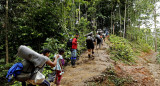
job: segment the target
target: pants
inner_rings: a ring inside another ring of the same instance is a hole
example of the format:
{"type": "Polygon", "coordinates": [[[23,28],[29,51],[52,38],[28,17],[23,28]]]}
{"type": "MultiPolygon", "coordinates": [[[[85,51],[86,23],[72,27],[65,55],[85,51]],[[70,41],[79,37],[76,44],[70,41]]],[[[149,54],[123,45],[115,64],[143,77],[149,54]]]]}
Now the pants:
{"type": "Polygon", "coordinates": [[[61,71],[57,70],[56,69],[56,73],[55,84],[60,85],[60,82],[62,78],[62,75],[60,75],[61,71]]]}
{"type": "Polygon", "coordinates": [[[77,50],[76,49],[72,49],[71,56],[71,62],[72,66],[74,66],[76,61],[77,54],[77,50]]]}
{"type": "Polygon", "coordinates": [[[71,57],[71,62],[72,66],[74,66],[76,61],[76,58],[74,58],[72,59],[71,57]]]}

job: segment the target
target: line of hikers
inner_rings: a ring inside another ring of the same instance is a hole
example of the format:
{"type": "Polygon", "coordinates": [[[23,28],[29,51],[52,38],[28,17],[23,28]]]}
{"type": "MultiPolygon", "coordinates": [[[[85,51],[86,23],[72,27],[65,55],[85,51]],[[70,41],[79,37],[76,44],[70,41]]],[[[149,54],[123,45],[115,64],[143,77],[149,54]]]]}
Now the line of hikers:
{"type": "Polygon", "coordinates": [[[96,44],[96,50],[97,48],[98,50],[97,46],[98,48],[98,45],[100,50],[102,45],[103,45],[103,40],[104,42],[107,36],[108,39],[109,35],[109,31],[106,30],[104,33],[103,30],[99,29],[98,29],[95,36],[94,37],[93,32],[90,32],[90,33],[85,36],[87,36],[86,40],[86,44],[88,51],[88,58],[90,59],[94,59],[94,49],[96,44]]]}
{"type": "MultiPolygon", "coordinates": [[[[9,83],[13,78],[17,80],[18,81],[22,82],[22,86],[37,86],[35,85],[44,86],[50,86],[50,82],[49,81],[45,79],[45,77],[42,73],[44,68],[46,64],[50,66],[56,70],[55,75],[55,79],[53,81],[55,80],[55,84],[58,86],[60,85],[60,82],[62,78],[62,74],[64,73],[63,68],[63,67],[65,63],[64,58],[63,60],[64,49],[59,49],[58,54],[55,54],[54,56],[53,63],[48,57],[50,56],[50,52],[52,52],[48,49],[44,49],[41,54],[40,54],[29,48],[27,46],[21,45],[18,49],[17,57],[18,56],[21,58],[23,58],[23,61],[15,64],[9,69],[6,78],[8,79],[9,83]]],[[[94,47],[96,43],[96,46],[97,44],[96,49],[98,45],[100,49],[102,44],[103,46],[103,39],[105,42],[105,38],[107,35],[107,37],[109,36],[109,32],[103,33],[103,31],[102,30],[98,30],[96,36],[94,37],[92,32],[86,35],[87,36],[86,40],[86,44],[88,51],[88,55],[89,59],[94,59],[94,47]]],[[[74,69],[75,67],[77,56],[77,48],[78,44],[77,39],[78,41],[79,34],[76,34],[74,38],[71,41],[70,39],[70,43],[67,43],[67,46],[69,46],[71,50],[71,64],[74,69]]]]}

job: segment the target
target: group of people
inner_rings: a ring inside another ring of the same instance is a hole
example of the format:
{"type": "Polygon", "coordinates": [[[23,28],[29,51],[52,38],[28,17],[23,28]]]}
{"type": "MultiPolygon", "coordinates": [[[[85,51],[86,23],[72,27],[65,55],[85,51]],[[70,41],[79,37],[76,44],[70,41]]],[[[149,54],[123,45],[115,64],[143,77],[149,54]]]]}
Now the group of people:
{"type": "MultiPolygon", "coordinates": [[[[62,56],[64,53],[64,49],[59,49],[58,54],[55,54],[53,63],[48,57],[50,56],[50,52],[52,52],[48,49],[44,49],[42,52],[42,56],[43,54],[45,56],[45,60],[43,61],[45,61],[45,65],[44,64],[42,68],[41,67],[39,71],[42,73],[44,68],[44,67],[46,64],[52,67],[52,68],[55,67],[56,73],[55,84],[58,86],[60,85],[60,81],[62,77],[62,74],[61,74],[63,71],[63,67],[62,67],[64,64],[64,60],[62,56]]],[[[37,83],[34,83],[35,76],[33,75],[30,79],[24,82],[22,82],[22,86],[36,86],[37,83]]],[[[48,80],[43,80],[43,82],[38,84],[40,86],[50,86],[50,82],[46,81],[48,80]]]]}
{"type": "Polygon", "coordinates": [[[96,49],[98,49],[97,47],[99,46],[99,50],[103,44],[103,40],[104,42],[107,36],[108,39],[109,35],[109,31],[108,30],[104,31],[100,29],[98,29],[95,36],[94,37],[93,32],[88,33],[86,36],[87,36],[86,40],[86,44],[88,51],[88,58],[90,59],[94,59],[94,49],[96,44],[96,49]]]}
{"type": "MultiPolygon", "coordinates": [[[[56,70],[55,84],[58,86],[60,85],[60,82],[62,78],[62,74],[64,73],[63,68],[63,64],[64,66],[65,62],[63,58],[63,55],[65,51],[63,50],[65,49],[59,49],[58,54],[55,54],[54,56],[53,63],[48,57],[50,56],[50,52],[52,52],[48,49],[44,49],[42,52],[42,55],[45,56],[45,64],[41,69],[40,67],[40,71],[42,74],[45,65],[46,65],[46,64],[50,66],[55,70],[56,70]]],[[[77,48],[78,44],[77,40],[79,36],[79,34],[76,34],[72,41],[71,52],[71,63],[73,68],[75,67],[75,63],[77,58],[77,48]]],[[[35,76],[32,76],[30,79],[24,82],[22,82],[22,86],[36,86],[37,83],[35,83],[33,82],[35,78],[35,76]]],[[[39,86],[50,86],[50,84],[47,80],[43,80],[43,82],[38,84],[39,86]]]]}
{"type": "MultiPolygon", "coordinates": [[[[40,71],[42,74],[45,65],[46,65],[46,64],[50,66],[56,70],[56,73],[55,84],[58,86],[60,85],[60,82],[62,78],[62,74],[64,73],[63,68],[63,66],[65,62],[63,58],[63,55],[65,51],[63,50],[65,49],[59,49],[58,54],[55,54],[54,56],[53,63],[48,57],[50,56],[50,52],[52,52],[48,49],[44,49],[42,52],[42,55],[45,56],[45,60],[44,58],[45,63],[41,69],[40,67],[40,71]]],[[[106,36],[108,36],[108,34],[107,32],[105,36],[103,35],[105,34],[101,32],[103,31],[98,30],[96,36],[95,35],[94,37],[92,32],[87,35],[85,36],[87,36],[86,40],[86,44],[88,51],[88,55],[89,59],[94,59],[94,52],[95,44],[99,45],[99,48],[101,48],[102,43],[103,45],[103,39],[104,41],[106,36]]],[[[71,54],[71,64],[74,69],[75,67],[77,56],[77,48],[78,44],[77,39],[78,41],[79,34],[76,34],[74,38],[72,39],[71,54]]],[[[34,81],[35,77],[36,76],[32,76],[29,80],[22,82],[22,86],[36,86],[36,84],[31,82],[34,81]]],[[[47,80],[43,80],[43,82],[38,84],[40,86],[50,86],[50,84],[47,80]]]]}

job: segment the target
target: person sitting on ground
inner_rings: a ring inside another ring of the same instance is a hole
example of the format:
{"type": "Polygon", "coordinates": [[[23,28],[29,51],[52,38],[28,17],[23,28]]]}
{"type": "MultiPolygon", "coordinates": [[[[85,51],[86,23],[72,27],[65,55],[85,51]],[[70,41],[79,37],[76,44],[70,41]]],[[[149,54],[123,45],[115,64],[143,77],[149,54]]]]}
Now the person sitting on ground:
{"type": "Polygon", "coordinates": [[[57,61],[57,64],[55,68],[56,72],[55,84],[58,86],[60,85],[60,82],[62,78],[62,74],[64,73],[63,70],[64,60],[62,56],[64,53],[64,49],[59,49],[58,53],[60,54],[57,54],[54,56],[56,59],[57,55],[59,56],[59,57],[57,61]]]}
{"type": "MultiPolygon", "coordinates": [[[[51,61],[48,57],[50,56],[50,52],[52,52],[48,49],[44,49],[42,52],[42,55],[47,56],[45,58],[46,64],[52,67],[55,67],[57,63],[57,59],[59,58],[59,55],[56,56],[54,62],[51,61]]],[[[40,86],[50,86],[50,83],[46,80],[43,81],[43,82],[38,85],[40,86]]],[[[25,82],[29,83],[27,86],[37,86],[35,85],[31,85],[33,84],[29,82],[33,81],[34,77],[31,77],[31,80],[28,80],[25,82]]],[[[45,65],[40,69],[40,72],[42,73],[45,65]]],[[[26,86],[27,85],[23,82],[22,85],[22,86],[26,86]]]]}

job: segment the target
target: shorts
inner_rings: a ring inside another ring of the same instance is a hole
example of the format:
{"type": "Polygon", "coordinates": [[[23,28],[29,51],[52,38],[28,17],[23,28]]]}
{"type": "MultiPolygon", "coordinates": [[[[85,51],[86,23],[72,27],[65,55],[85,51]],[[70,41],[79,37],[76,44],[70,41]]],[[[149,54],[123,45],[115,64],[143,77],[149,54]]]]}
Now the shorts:
{"type": "Polygon", "coordinates": [[[94,44],[92,40],[87,40],[86,43],[87,49],[94,49],[94,44]]]}
{"type": "Polygon", "coordinates": [[[87,47],[87,49],[94,49],[94,44],[92,43],[93,44],[88,44],[87,47]]]}
{"type": "Polygon", "coordinates": [[[71,56],[72,57],[77,57],[77,50],[76,49],[72,49],[71,56]]]}

